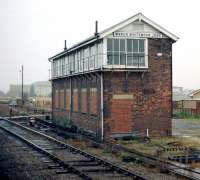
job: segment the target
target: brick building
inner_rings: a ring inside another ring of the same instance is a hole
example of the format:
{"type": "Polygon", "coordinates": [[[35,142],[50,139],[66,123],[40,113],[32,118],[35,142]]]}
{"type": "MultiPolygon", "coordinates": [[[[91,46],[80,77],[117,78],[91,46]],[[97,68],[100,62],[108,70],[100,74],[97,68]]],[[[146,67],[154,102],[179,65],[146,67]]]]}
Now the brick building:
{"type": "Polygon", "coordinates": [[[74,125],[89,132],[93,133],[96,137],[101,139],[138,133],[145,136],[148,128],[149,135],[171,135],[172,92],[172,44],[178,40],[176,36],[143,15],[140,13],[101,32],[98,32],[96,23],[95,35],[79,43],[68,49],[66,48],[60,53],[48,59],[52,66],[52,101],[53,117],[54,121],[60,124],[69,126],[74,125]]]}

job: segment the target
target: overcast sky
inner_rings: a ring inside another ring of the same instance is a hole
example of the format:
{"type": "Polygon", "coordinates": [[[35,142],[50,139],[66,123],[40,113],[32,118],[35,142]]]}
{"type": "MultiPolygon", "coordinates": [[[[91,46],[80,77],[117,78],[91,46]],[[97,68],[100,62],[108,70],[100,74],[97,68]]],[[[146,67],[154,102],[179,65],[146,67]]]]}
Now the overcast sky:
{"type": "Polygon", "coordinates": [[[25,83],[30,83],[43,80],[48,80],[48,69],[51,68],[47,58],[63,50],[64,42],[66,38],[68,47],[79,41],[83,40],[94,33],[94,21],[99,20],[99,30],[102,30],[140,12],[157,23],[169,30],[180,38],[173,46],[173,84],[177,86],[181,86],[194,89],[200,88],[200,47],[199,43],[200,35],[200,20],[199,22],[200,13],[198,0],[182,1],[169,0],[165,1],[155,0],[125,0],[121,1],[111,0],[73,0],[0,0],[0,90],[7,91],[10,84],[17,84],[21,83],[20,69],[22,64],[24,65],[24,78],[25,83]]]}

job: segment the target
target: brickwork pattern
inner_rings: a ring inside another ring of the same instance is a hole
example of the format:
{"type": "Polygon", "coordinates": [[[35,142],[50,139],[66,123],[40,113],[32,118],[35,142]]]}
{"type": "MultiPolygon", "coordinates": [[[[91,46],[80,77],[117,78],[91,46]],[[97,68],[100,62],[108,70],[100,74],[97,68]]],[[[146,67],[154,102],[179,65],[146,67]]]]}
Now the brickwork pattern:
{"type": "Polygon", "coordinates": [[[111,134],[116,132],[116,128],[113,128],[112,124],[118,123],[117,131],[122,133],[126,130],[130,130],[130,126],[133,133],[139,133],[144,136],[148,127],[150,135],[171,135],[171,97],[172,93],[171,60],[171,42],[167,39],[162,39],[158,40],[150,39],[148,41],[148,50],[149,54],[148,58],[149,66],[149,72],[130,72],[128,75],[124,72],[112,72],[114,73],[106,72],[104,74],[104,106],[105,136],[109,136],[111,134]],[[120,106],[121,102],[113,102],[113,96],[116,94],[132,94],[133,96],[132,103],[129,104],[129,115],[123,117],[124,109],[120,106]],[[163,54],[160,58],[157,54],[161,49],[163,54]],[[115,115],[117,114],[122,114],[119,116],[115,115]]]}
{"type": "Polygon", "coordinates": [[[74,112],[78,112],[78,89],[73,89],[73,110],[74,112]]]}
{"type": "MultiPolygon", "coordinates": [[[[63,89],[61,88],[65,86],[63,85],[64,83],[66,88],[65,97],[66,108],[65,110],[53,108],[53,119],[59,120],[61,121],[65,118],[70,118],[73,124],[80,128],[96,133],[97,137],[101,135],[101,119],[100,114],[101,116],[100,109],[100,78],[93,74],[87,76],[71,77],[72,85],[72,109],[70,113],[70,78],[64,78],[61,80],[54,80],[53,83],[53,89],[63,89]]],[[[54,101],[56,101],[56,98],[54,98],[54,101]]]]}
{"type": "Polygon", "coordinates": [[[60,109],[64,109],[64,89],[60,89],[60,97],[59,95],[60,99],[60,109]]]}
{"type": "Polygon", "coordinates": [[[66,110],[69,111],[70,111],[70,89],[66,89],[66,98],[65,96],[66,100],[66,110]]]}
{"type": "MultiPolygon", "coordinates": [[[[148,39],[148,60],[149,66],[148,71],[144,72],[103,72],[103,84],[104,126],[105,137],[108,138],[114,133],[126,133],[124,132],[139,133],[144,136],[148,127],[150,135],[171,135],[171,115],[172,109],[171,105],[172,95],[172,58],[171,51],[172,45],[169,39],[148,39]],[[161,52],[163,56],[158,56],[156,55],[161,52]],[[121,95],[118,99],[114,98],[121,95]]],[[[65,78],[53,81],[53,89],[63,89],[63,84],[69,84],[71,78],[73,86],[72,89],[78,89],[78,102],[76,106],[80,107],[77,112],[71,112],[71,119],[74,124],[81,128],[95,132],[99,135],[101,134],[101,115],[100,104],[101,100],[100,77],[97,73],[92,73],[85,75],[75,76],[69,78],[65,78]],[[97,97],[90,90],[90,88],[97,88],[97,97]],[[96,115],[92,114],[97,111],[96,115]],[[94,104],[97,104],[96,108],[94,104]]],[[[53,115],[55,118],[64,117],[69,117],[70,111],[69,103],[70,91],[66,91],[66,99],[67,111],[62,111],[59,109],[53,109],[53,115]]],[[[52,95],[55,96],[54,102],[57,96],[56,93],[52,95]]]]}
{"type": "Polygon", "coordinates": [[[97,113],[97,88],[90,88],[90,113],[96,115],[97,113]]]}
{"type": "Polygon", "coordinates": [[[87,113],[87,89],[86,88],[82,88],[81,91],[81,112],[83,113],[87,113]]]}

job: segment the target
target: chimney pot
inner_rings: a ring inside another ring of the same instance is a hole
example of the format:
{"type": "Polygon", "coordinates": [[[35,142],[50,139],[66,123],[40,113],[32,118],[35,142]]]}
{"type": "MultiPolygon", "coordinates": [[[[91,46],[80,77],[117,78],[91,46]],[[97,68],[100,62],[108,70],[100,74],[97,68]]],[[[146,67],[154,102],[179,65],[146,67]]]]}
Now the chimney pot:
{"type": "Polygon", "coordinates": [[[67,50],[66,39],[64,42],[64,50],[67,50]]]}
{"type": "Polygon", "coordinates": [[[95,36],[98,36],[99,32],[98,34],[98,21],[95,21],[95,36]]]}

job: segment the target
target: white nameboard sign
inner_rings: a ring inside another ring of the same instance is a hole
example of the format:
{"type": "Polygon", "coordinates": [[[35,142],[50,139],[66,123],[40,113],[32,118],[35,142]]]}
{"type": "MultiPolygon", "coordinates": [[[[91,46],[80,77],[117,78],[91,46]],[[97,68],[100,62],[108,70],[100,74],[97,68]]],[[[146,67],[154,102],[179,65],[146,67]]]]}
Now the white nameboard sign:
{"type": "Polygon", "coordinates": [[[113,37],[122,37],[137,38],[166,38],[166,36],[160,33],[152,32],[113,32],[113,37]]]}

